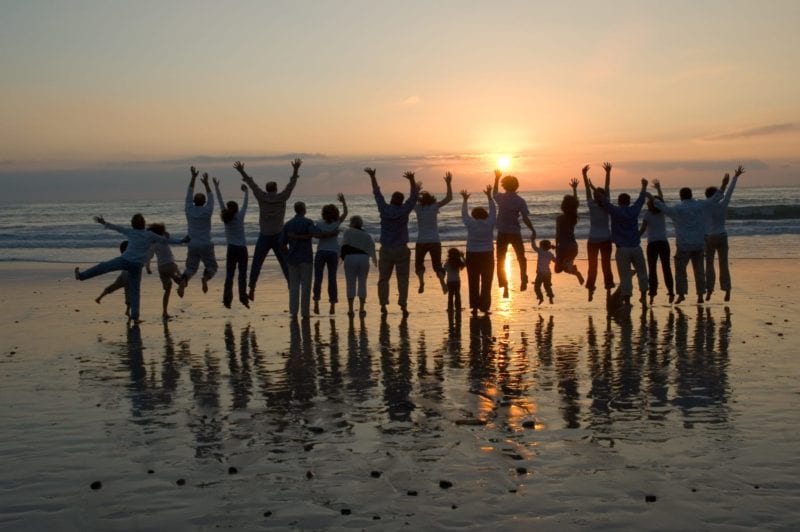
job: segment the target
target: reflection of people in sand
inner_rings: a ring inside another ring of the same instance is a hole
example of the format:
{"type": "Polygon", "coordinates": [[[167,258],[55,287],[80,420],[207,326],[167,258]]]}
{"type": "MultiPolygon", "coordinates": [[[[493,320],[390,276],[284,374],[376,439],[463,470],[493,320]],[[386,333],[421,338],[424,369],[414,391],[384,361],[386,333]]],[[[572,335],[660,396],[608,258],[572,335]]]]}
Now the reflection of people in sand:
{"type": "Polygon", "coordinates": [[[520,274],[520,291],[525,291],[528,283],[527,270],[527,265],[519,221],[520,217],[531,232],[531,238],[535,238],[536,232],[530,219],[527,203],[517,193],[519,182],[515,176],[508,175],[503,178],[501,170],[495,170],[495,178],[492,190],[492,197],[497,205],[497,247],[496,252],[498,283],[503,290],[503,297],[508,298],[508,283],[505,270],[505,259],[509,244],[513,248],[518,262],[520,274]],[[503,186],[504,192],[499,192],[499,185],[503,186]]]}
{"type": "Polygon", "coordinates": [[[572,179],[569,184],[573,191],[571,195],[565,195],[561,204],[561,213],[556,220],[556,252],[555,273],[565,272],[575,276],[582,286],[584,279],[574,262],[578,254],[578,246],[574,232],[578,219],[578,213],[579,202],[577,193],[578,179],[572,179]]]}
{"type": "Polygon", "coordinates": [[[377,386],[373,375],[372,366],[372,353],[369,346],[369,335],[365,323],[361,319],[359,329],[355,328],[355,320],[349,320],[347,336],[347,371],[349,379],[347,388],[355,402],[363,402],[369,395],[369,390],[377,386]]]}
{"type": "Polygon", "coordinates": [[[187,221],[187,231],[190,238],[185,266],[177,292],[181,298],[189,281],[197,271],[201,260],[205,269],[201,279],[202,289],[204,293],[208,291],[208,282],[216,273],[218,266],[211,237],[211,222],[214,206],[214,200],[209,183],[209,177],[207,173],[202,174],[201,182],[205,188],[206,193],[193,193],[198,172],[193,165],[190,169],[191,177],[185,201],[185,213],[187,221]]]}
{"type": "Polygon", "coordinates": [[[457,248],[449,248],[446,262],[444,266],[446,289],[448,297],[447,312],[461,312],[461,283],[460,274],[461,270],[465,268],[465,258],[462,252],[457,248]]]}
{"type": "Polygon", "coordinates": [[[594,292],[596,288],[597,266],[598,253],[601,257],[601,264],[604,280],[604,287],[608,293],[615,285],[611,265],[612,240],[609,224],[609,214],[601,205],[603,198],[610,198],[610,186],[611,164],[606,161],[603,165],[606,174],[604,187],[594,187],[588,177],[589,166],[587,164],[582,170],[583,180],[585,185],[590,221],[589,237],[587,243],[587,251],[589,266],[585,285],[588,292],[588,300],[592,302],[594,292]]]}
{"type": "Polygon", "coordinates": [[[76,267],[74,271],[76,279],[82,281],[113,271],[126,271],[128,275],[130,310],[129,319],[139,323],[141,275],[149,248],[152,244],[165,241],[165,238],[145,229],[146,222],[143,216],[138,213],[132,217],[130,229],[106,222],[101,216],[95,216],[95,221],[106,228],[114,230],[128,236],[128,245],[122,255],[114,259],[100,263],[82,272],[76,267]]]}
{"type": "Polygon", "coordinates": [[[378,294],[382,314],[386,314],[389,300],[389,281],[395,268],[397,277],[398,303],[404,316],[408,316],[407,303],[410,263],[410,251],[408,247],[408,222],[410,213],[418,201],[419,187],[415,180],[415,173],[409,171],[404,173],[404,177],[409,181],[410,187],[409,198],[404,201],[404,195],[400,192],[393,192],[389,203],[386,202],[376,179],[376,171],[373,167],[363,169],[370,177],[373,193],[380,215],[381,222],[380,239],[381,246],[378,263],[379,272],[378,287],[378,294]]]}
{"type": "Polygon", "coordinates": [[[340,253],[344,263],[344,267],[346,283],[346,291],[348,303],[348,316],[354,317],[354,300],[357,294],[359,298],[359,316],[363,318],[366,314],[365,305],[367,293],[366,282],[370,267],[370,259],[375,267],[377,264],[375,245],[372,236],[363,229],[363,219],[359,216],[352,216],[350,222],[350,227],[343,232],[340,253]]]}
{"type": "Polygon", "coordinates": [[[389,419],[393,421],[411,421],[411,414],[416,406],[409,398],[412,388],[412,377],[410,353],[410,344],[407,320],[402,319],[397,330],[399,339],[396,345],[392,346],[390,334],[390,327],[386,319],[381,319],[379,337],[381,360],[381,368],[384,391],[384,399],[386,403],[389,419]]]}
{"type": "Polygon", "coordinates": [[[250,273],[248,298],[253,301],[255,294],[255,289],[263,263],[271,249],[272,250],[288,283],[288,271],[280,241],[280,237],[284,222],[286,203],[290,197],[299,177],[299,168],[302,163],[302,159],[296,158],[291,163],[293,171],[289,182],[282,191],[278,192],[277,183],[268,180],[263,191],[246,172],[244,164],[240,161],[236,161],[233,166],[240,174],[243,180],[250,188],[259,205],[259,227],[260,231],[253,255],[250,273]]]}
{"type": "Polygon", "coordinates": [[[215,192],[221,208],[220,216],[224,224],[227,245],[226,256],[226,273],[223,294],[223,305],[230,309],[233,297],[233,280],[238,267],[238,294],[240,303],[249,309],[249,302],[247,292],[247,274],[248,252],[245,234],[244,222],[248,205],[248,188],[244,185],[240,185],[244,195],[241,209],[236,201],[224,202],[219,186],[218,178],[213,178],[215,192]]]}
{"type": "Polygon", "coordinates": [[[469,299],[469,304],[473,317],[477,314],[478,309],[485,314],[490,313],[491,301],[491,285],[494,272],[494,230],[496,219],[495,203],[491,199],[491,187],[487,186],[484,192],[488,199],[488,211],[482,207],[476,207],[472,209],[471,216],[468,210],[468,199],[471,195],[465,190],[460,191],[463,199],[462,208],[462,220],[467,229],[466,256],[465,262],[467,271],[469,299]]]}
{"type": "MultiPolygon", "coordinates": [[[[125,316],[129,316],[130,314],[129,279],[129,275],[127,271],[123,270],[113,282],[105,288],[95,300],[99,305],[104,297],[120,289],[124,289],[125,316]]],[[[119,248],[122,255],[128,247],[128,241],[121,241],[119,248]]]]}
{"type": "Polygon", "coordinates": [[[237,351],[235,338],[232,323],[226,322],[224,332],[224,339],[225,347],[228,357],[229,378],[232,396],[232,406],[234,410],[247,408],[252,392],[253,383],[250,366],[250,341],[251,333],[249,325],[241,330],[239,347],[237,351]]]}
{"type": "Polygon", "coordinates": [[[429,192],[421,190],[418,202],[414,210],[416,214],[418,223],[418,233],[415,248],[415,272],[419,280],[419,293],[424,293],[424,274],[425,270],[424,263],[425,255],[429,253],[434,271],[440,282],[443,291],[446,291],[445,274],[441,259],[442,246],[438,228],[438,214],[440,209],[452,201],[452,176],[451,172],[446,172],[444,179],[447,189],[445,198],[437,202],[435,197],[429,192]]]}
{"type": "MultiPolygon", "coordinates": [[[[728,206],[739,177],[745,172],[741,164],[736,170],[727,190],[719,203],[712,204],[709,210],[706,226],[705,246],[706,300],[709,300],[714,290],[716,279],[714,264],[714,256],[718,254],[720,278],[720,287],[725,293],[724,301],[730,301],[731,281],[728,260],[728,239],[725,225],[728,206]]],[[[712,198],[717,191],[717,187],[708,187],[705,192],[707,198],[712,198]]]]}

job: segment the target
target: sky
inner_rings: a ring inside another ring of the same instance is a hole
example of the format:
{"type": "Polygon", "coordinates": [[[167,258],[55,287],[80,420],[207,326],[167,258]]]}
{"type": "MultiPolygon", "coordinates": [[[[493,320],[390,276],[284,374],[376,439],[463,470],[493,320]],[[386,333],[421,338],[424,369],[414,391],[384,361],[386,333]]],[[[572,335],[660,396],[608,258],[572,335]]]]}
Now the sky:
{"type": "Polygon", "coordinates": [[[46,201],[62,199],[163,199],[184,194],[190,164],[219,177],[233,191],[239,180],[231,164],[240,158],[258,181],[288,179],[292,157],[304,158],[297,194],[370,192],[364,166],[375,166],[385,188],[403,188],[402,171],[411,170],[433,191],[443,190],[442,174],[453,171],[455,189],[478,190],[490,180],[500,157],[507,157],[524,190],[563,189],[585,163],[599,179],[603,160],[614,163],[614,185],[636,187],[640,177],[659,178],[668,186],[707,185],[742,163],[748,171],[740,186],[800,185],[800,1],[616,1],[612,2],[390,1],[90,1],[0,0],[0,183],[3,201],[46,201]]]}

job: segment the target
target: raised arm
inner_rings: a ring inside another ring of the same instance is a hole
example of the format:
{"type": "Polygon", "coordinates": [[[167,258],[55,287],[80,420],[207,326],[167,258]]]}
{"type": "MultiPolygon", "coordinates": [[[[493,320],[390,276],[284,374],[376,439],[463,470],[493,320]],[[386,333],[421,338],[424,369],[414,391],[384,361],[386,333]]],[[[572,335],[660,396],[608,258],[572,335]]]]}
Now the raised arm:
{"type": "Polygon", "coordinates": [[[288,200],[292,192],[296,185],[297,181],[299,177],[299,169],[303,161],[299,158],[295,158],[291,163],[293,170],[292,174],[289,181],[284,189],[278,194],[278,198],[284,200],[288,200]]]}
{"type": "Polygon", "coordinates": [[[190,169],[191,176],[189,185],[187,189],[187,192],[185,200],[185,207],[188,208],[193,204],[194,186],[195,188],[196,178],[198,177],[199,173],[194,166],[191,166],[190,169]]]}
{"type": "Polygon", "coordinates": [[[639,195],[635,203],[634,203],[633,207],[640,210],[644,204],[646,198],[647,190],[648,180],[642,177],[641,183],[641,187],[639,195]]]}
{"type": "Polygon", "coordinates": [[[577,179],[573,179],[571,180],[570,180],[569,184],[572,189],[573,193],[573,197],[578,201],[578,197],[577,188],[579,183],[577,179]]]}
{"type": "Polygon", "coordinates": [[[739,176],[746,172],[740,164],[735,172],[733,177],[725,193],[725,195],[722,201],[726,207],[729,203],[732,195],[738,181],[739,176]]]}
{"type": "Polygon", "coordinates": [[[662,201],[664,200],[663,192],[662,191],[660,182],[658,179],[654,179],[652,183],[657,193],[657,197],[662,201]]]}
{"type": "Polygon", "coordinates": [[[248,188],[245,184],[241,184],[241,189],[244,194],[242,205],[240,209],[241,218],[244,219],[247,209],[249,196],[248,192],[249,192],[248,188]]]}
{"type": "Polygon", "coordinates": [[[224,206],[225,205],[219,186],[219,180],[215,177],[212,179],[215,191],[216,196],[220,206],[224,206]]]}
{"type": "Polygon", "coordinates": [[[607,197],[610,197],[610,190],[611,174],[612,166],[610,162],[604,162],[603,167],[605,171],[605,193],[607,197]]]}
{"type": "Polygon", "coordinates": [[[264,193],[258,186],[255,182],[253,178],[246,173],[244,164],[240,161],[236,161],[232,167],[237,170],[241,176],[246,185],[250,187],[256,197],[264,193]]]}
{"type": "Polygon", "coordinates": [[[451,202],[453,198],[452,187],[452,173],[448,171],[444,176],[444,180],[446,184],[446,195],[444,199],[438,202],[438,207],[440,208],[451,202]]]}
{"type": "MultiPolygon", "coordinates": [[[[484,190],[485,195],[487,196],[489,212],[489,220],[493,225],[496,221],[496,206],[493,200],[493,188],[488,185],[484,190]]],[[[536,231],[533,231],[534,236],[536,231]]]]}
{"type": "Polygon", "coordinates": [[[494,183],[492,189],[492,198],[493,198],[498,194],[499,190],[499,183],[500,179],[502,176],[502,171],[498,169],[497,168],[494,172],[495,180],[494,178],[494,183]]]}
{"type": "Polygon", "coordinates": [[[404,178],[409,179],[410,189],[409,198],[405,201],[404,206],[404,210],[409,212],[413,209],[417,202],[418,197],[421,186],[421,183],[418,184],[415,180],[415,173],[411,171],[404,172],[404,178]]]}
{"type": "Polygon", "coordinates": [[[376,169],[369,167],[364,168],[364,172],[368,174],[370,178],[373,194],[375,199],[380,211],[386,204],[385,199],[381,193],[379,185],[377,181],[376,174],[376,169]]]}
{"type": "Polygon", "coordinates": [[[339,219],[340,224],[344,222],[347,218],[348,214],[348,207],[344,196],[341,192],[337,194],[337,199],[341,202],[342,206],[342,212],[339,219]]]}
{"type": "Polygon", "coordinates": [[[465,225],[469,225],[471,219],[469,215],[468,208],[468,199],[470,195],[466,189],[462,189],[460,193],[463,199],[462,204],[462,221],[465,225]]]}
{"type": "Polygon", "coordinates": [[[590,165],[585,165],[582,169],[582,176],[585,188],[587,202],[592,200],[592,187],[589,180],[588,175],[588,170],[590,169],[590,165]]]}
{"type": "Polygon", "coordinates": [[[207,202],[206,206],[209,210],[213,211],[214,203],[214,198],[211,192],[211,189],[209,183],[209,176],[207,172],[204,172],[201,181],[205,188],[206,192],[207,202]]]}

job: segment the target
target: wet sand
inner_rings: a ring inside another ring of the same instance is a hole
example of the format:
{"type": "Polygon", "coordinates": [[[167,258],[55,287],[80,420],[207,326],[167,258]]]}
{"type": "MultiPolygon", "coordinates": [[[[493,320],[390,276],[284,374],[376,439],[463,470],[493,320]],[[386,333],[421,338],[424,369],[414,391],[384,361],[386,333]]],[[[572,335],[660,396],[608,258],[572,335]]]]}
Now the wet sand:
{"type": "Polygon", "coordinates": [[[733,262],[734,292],[729,305],[717,294],[710,304],[670,306],[662,294],[646,312],[635,306],[629,317],[608,318],[601,298],[590,304],[572,276],[554,275],[555,305],[536,306],[532,290],[498,299],[491,317],[448,319],[445,299],[432,277],[422,297],[411,280],[410,317],[404,321],[394,305],[385,321],[379,316],[372,270],[367,318],[348,320],[342,303],[335,318],[323,314],[306,323],[291,323],[286,313],[286,290],[268,261],[253,309],[221,307],[221,276],[214,279],[206,296],[193,281],[184,300],[173,297],[174,320],[161,324],[159,279],[145,275],[141,327],[127,328],[121,293],[111,294],[99,306],[93,301],[114,274],[81,283],[73,281],[70,264],[0,264],[0,424],[1,428],[0,528],[17,530],[312,529],[451,529],[496,530],[631,529],[799,529],[800,460],[795,433],[800,422],[796,328],[799,320],[795,260],[737,260],[733,262]]]}

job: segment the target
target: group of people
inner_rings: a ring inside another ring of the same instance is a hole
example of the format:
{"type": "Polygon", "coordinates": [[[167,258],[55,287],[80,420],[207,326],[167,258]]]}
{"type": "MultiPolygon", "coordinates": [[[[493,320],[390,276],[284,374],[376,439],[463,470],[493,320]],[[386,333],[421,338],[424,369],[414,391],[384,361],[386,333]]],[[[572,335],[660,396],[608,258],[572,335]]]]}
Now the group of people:
{"type": "Polygon", "coordinates": [[[569,182],[572,193],[564,196],[555,225],[555,245],[549,240],[537,240],[527,204],[518,193],[519,180],[496,169],[493,184],[484,188],[487,204],[469,209],[470,192],[462,190],[462,219],[467,232],[465,253],[455,247],[448,249],[444,262],[437,215],[453,198],[451,172],[445,174],[446,195],[440,202],[416,180],[414,171],[403,174],[409,182],[409,195],[394,191],[387,202],[379,186],[374,168],[366,168],[380,217],[380,251],[358,215],[351,216],[345,229],[349,209],[343,194],[336,196],[342,207],[326,203],[317,222],[308,218],[304,201],[294,202],[294,216],[284,222],[286,206],[299,178],[300,159],[294,159],[289,183],[280,192],[275,181],[268,181],[262,190],[238,160],[233,166],[242,177],[242,206],[235,201],[224,202],[216,177],[213,195],[207,172],[200,179],[206,193],[194,191],[199,172],[193,165],[185,202],[188,236],[179,240],[171,237],[162,223],[148,225],[140,213],[133,215],[130,228],[114,225],[97,216],[97,222],[128,237],[120,246],[121,255],[83,271],[75,267],[75,279],[84,280],[112,271],[121,271],[119,277],[95,300],[99,303],[104,296],[122,287],[126,292],[126,316],[138,323],[142,270],[152,273],[150,262],[154,256],[163,289],[162,316],[166,319],[173,284],[181,298],[202,263],[201,287],[204,293],[218,269],[211,232],[215,198],[219,204],[227,245],[223,304],[230,309],[236,277],[239,302],[247,308],[255,298],[255,291],[264,260],[272,250],[289,287],[289,312],[292,318],[310,318],[312,293],[314,313],[318,313],[325,271],[330,315],[338,302],[337,272],[340,259],[344,266],[349,316],[357,314],[364,317],[370,264],[378,268],[378,298],[382,315],[388,312],[390,278],[396,274],[397,302],[404,317],[408,315],[408,295],[411,259],[408,226],[413,211],[418,221],[414,266],[421,294],[425,289],[425,261],[427,254],[442,291],[448,295],[447,311],[461,311],[461,270],[466,268],[469,307],[473,315],[490,312],[492,284],[495,272],[503,297],[510,296],[505,264],[509,244],[515,252],[520,276],[519,291],[526,291],[529,282],[521,224],[529,228],[531,245],[537,256],[534,289],[538,303],[554,301],[550,263],[556,272],[575,276],[592,302],[596,287],[599,257],[608,299],[615,285],[611,265],[612,242],[616,247],[615,259],[620,283],[618,293],[624,305],[630,305],[633,274],[637,276],[642,305],[652,304],[657,293],[659,260],[670,303],[683,301],[688,293],[687,266],[692,263],[698,303],[710,299],[715,283],[714,257],[719,256],[720,286],[729,301],[731,288],[725,220],[727,206],[743,168],[737,168],[732,179],[726,174],[720,187],[708,187],[705,200],[694,200],[690,188],[680,189],[680,203],[666,204],[658,180],[653,181],[655,196],[647,192],[648,181],[644,179],[637,199],[632,202],[629,193],[619,194],[616,204],[610,202],[611,163],[604,163],[605,186],[595,186],[588,177],[589,165],[582,168],[590,225],[587,247],[589,265],[586,280],[575,264],[579,249],[575,234],[579,208],[578,179],[569,182]],[[250,190],[259,205],[259,234],[248,275],[248,251],[244,228],[250,190]],[[665,217],[672,218],[676,232],[675,283],[670,265],[665,217]],[[187,244],[187,257],[181,273],[169,244],[187,244]],[[639,238],[646,234],[646,262],[639,238]],[[640,225],[639,216],[646,202],[647,207],[640,225]]]}

